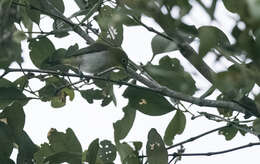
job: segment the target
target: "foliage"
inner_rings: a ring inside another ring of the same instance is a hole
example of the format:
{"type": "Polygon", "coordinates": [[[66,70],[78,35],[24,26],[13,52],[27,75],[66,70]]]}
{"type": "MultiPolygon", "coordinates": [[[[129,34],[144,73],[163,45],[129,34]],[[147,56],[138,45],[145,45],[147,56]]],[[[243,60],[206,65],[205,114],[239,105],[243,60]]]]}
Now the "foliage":
{"type": "MultiPolygon", "coordinates": [[[[260,6],[258,0],[236,0],[212,0],[211,5],[207,6],[199,0],[194,1],[188,0],[91,0],[74,0],[79,9],[69,17],[63,16],[66,0],[0,0],[0,68],[1,72],[0,83],[0,161],[9,164],[15,163],[10,157],[13,149],[18,148],[16,163],[24,164],[35,163],[59,163],[66,162],[74,164],[85,162],[92,164],[113,164],[118,154],[122,163],[140,164],[148,162],[150,164],[165,164],[169,162],[168,150],[174,147],[174,138],[185,130],[187,115],[191,114],[194,119],[200,116],[219,122],[226,122],[227,126],[216,130],[228,140],[232,140],[239,131],[243,136],[247,133],[259,136],[260,118],[260,94],[253,91],[254,87],[259,89],[260,83],[260,77],[258,73],[260,69],[260,6]],[[89,146],[87,150],[83,150],[77,138],[72,129],[67,129],[65,133],[52,129],[48,134],[48,142],[37,146],[24,130],[25,119],[24,106],[33,99],[50,103],[53,108],[65,107],[68,99],[73,102],[76,91],[90,104],[94,103],[98,100],[102,101],[101,106],[107,106],[112,102],[116,105],[116,94],[113,89],[114,85],[127,85],[122,97],[128,100],[128,104],[123,109],[124,115],[122,119],[113,124],[114,130],[114,142],[107,140],[100,141],[96,139],[89,146]],[[124,37],[124,26],[134,26],[143,27],[154,34],[151,44],[153,55],[152,59],[143,65],[133,64],[126,69],[101,75],[88,76],[83,74],[76,68],[53,62],[79,49],[78,44],[72,45],[68,48],[56,48],[50,36],[53,36],[61,40],[73,31],[82,37],[89,44],[96,42],[89,36],[90,32],[96,35],[96,41],[104,42],[112,47],[121,47],[124,37]],[[153,128],[148,133],[148,140],[146,144],[146,156],[141,155],[143,142],[135,142],[131,144],[123,141],[133,126],[136,117],[136,112],[141,112],[146,115],[157,116],[174,113],[174,118],[170,120],[163,137],[153,128]],[[196,6],[200,5],[212,20],[216,20],[214,13],[217,3],[223,3],[226,9],[239,17],[234,26],[231,33],[227,36],[225,31],[212,25],[203,25],[198,28],[194,25],[185,23],[182,18],[189,15],[191,10],[196,6]],[[198,90],[194,76],[182,66],[182,61],[167,55],[178,50],[213,86],[200,98],[193,97],[198,90]],[[209,66],[202,59],[209,55],[215,56],[217,64],[222,60],[232,62],[231,66],[224,71],[215,73],[213,66],[209,66]],[[215,115],[204,112],[198,114],[186,108],[181,102],[187,102],[201,106],[217,107],[219,114],[215,115]],[[36,69],[22,69],[23,59],[21,43],[24,39],[28,44],[30,58],[36,69]],[[43,31],[35,32],[44,24],[40,24],[45,16],[53,20],[53,30],[48,32],[43,31]],[[148,17],[161,27],[162,33],[142,22],[142,17],[148,17]],[[24,75],[12,81],[5,75],[21,71],[24,75]],[[30,84],[36,79],[43,83],[42,87],[32,90],[30,84]],[[213,101],[205,99],[216,89],[221,92],[213,101]],[[191,47],[190,43],[198,43],[198,53],[191,47]],[[18,63],[19,69],[10,68],[12,63],[18,63]],[[171,15],[178,8],[177,16],[171,15]],[[155,58],[159,59],[159,63],[155,65],[155,58]],[[233,37],[234,41],[229,41],[230,35],[233,37]],[[247,118],[255,118],[253,122],[247,118]]],[[[179,157],[184,153],[184,149],[176,151],[172,156],[179,157]]]]}

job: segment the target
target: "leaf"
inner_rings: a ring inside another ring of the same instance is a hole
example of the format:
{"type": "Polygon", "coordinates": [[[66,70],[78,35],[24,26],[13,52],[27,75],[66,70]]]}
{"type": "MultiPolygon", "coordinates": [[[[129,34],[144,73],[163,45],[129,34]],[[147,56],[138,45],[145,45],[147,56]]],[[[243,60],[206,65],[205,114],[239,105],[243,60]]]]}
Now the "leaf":
{"type": "MultiPolygon", "coordinates": [[[[27,7],[26,10],[27,14],[32,21],[39,25],[40,23],[40,13],[41,15],[40,11],[32,9],[29,7],[27,7]]],[[[40,2],[37,0],[29,0],[29,4],[32,6],[40,9],[41,7],[40,2]]]]}
{"type": "Polygon", "coordinates": [[[122,43],[123,39],[123,28],[122,24],[118,22],[118,21],[114,15],[114,9],[108,6],[104,6],[99,10],[99,14],[93,18],[97,21],[97,22],[101,30],[101,32],[99,38],[103,40],[105,39],[106,41],[111,43],[112,45],[120,47],[122,43]]]}
{"type": "Polygon", "coordinates": [[[50,0],[49,2],[53,4],[56,9],[57,9],[62,13],[64,13],[65,7],[63,1],[64,0],[50,0]]]}
{"type": "Polygon", "coordinates": [[[229,12],[237,13],[242,17],[246,17],[248,15],[247,12],[247,1],[241,0],[236,0],[236,2],[235,4],[233,0],[223,0],[223,3],[227,10],[231,11],[229,12]]]}
{"type": "Polygon", "coordinates": [[[126,143],[120,143],[116,145],[117,149],[119,153],[122,164],[139,164],[139,161],[138,156],[137,156],[132,148],[133,147],[131,147],[126,143]]]}
{"type": "Polygon", "coordinates": [[[10,155],[11,156],[13,149],[13,144],[14,140],[12,135],[12,131],[10,127],[6,124],[0,121],[0,143],[1,147],[0,152],[0,159],[9,159],[10,155]]]}
{"type": "Polygon", "coordinates": [[[20,134],[23,130],[25,122],[25,114],[23,109],[21,105],[17,103],[12,104],[12,105],[5,108],[3,113],[4,113],[7,119],[7,122],[8,124],[12,129],[15,134],[20,134]]]}
{"type": "Polygon", "coordinates": [[[81,96],[85,99],[86,99],[88,103],[92,104],[94,100],[99,100],[104,99],[105,95],[104,97],[102,90],[98,89],[96,89],[90,88],[92,89],[82,90],[80,92],[81,96]]]}
{"type": "Polygon", "coordinates": [[[212,49],[210,48],[214,48],[219,47],[224,48],[230,45],[230,43],[227,37],[224,32],[217,28],[218,27],[210,26],[203,26],[198,29],[199,31],[200,46],[199,47],[199,54],[202,56],[204,56],[212,49]]]}
{"type": "Polygon", "coordinates": [[[249,93],[252,89],[254,85],[254,81],[250,79],[248,74],[239,68],[239,66],[233,65],[228,68],[228,71],[218,72],[215,78],[214,85],[227,97],[225,98],[240,100],[244,95],[249,93]]]}
{"type": "Polygon", "coordinates": [[[82,9],[84,9],[86,7],[87,3],[85,0],[74,0],[79,8],[82,9]]]}
{"type": "Polygon", "coordinates": [[[15,142],[18,146],[18,150],[17,161],[16,163],[20,164],[21,163],[31,163],[33,161],[33,157],[34,153],[38,151],[38,147],[36,146],[28,135],[25,131],[23,131],[18,134],[16,134],[15,138],[15,142]]]}
{"type": "Polygon", "coordinates": [[[192,77],[188,72],[185,72],[178,59],[174,58],[170,58],[169,56],[165,56],[159,60],[159,65],[154,65],[150,63],[149,63],[144,66],[144,70],[155,80],[160,84],[169,88],[170,89],[190,95],[193,95],[197,89],[195,85],[195,82],[192,77]]]}
{"type": "Polygon", "coordinates": [[[124,116],[121,120],[119,120],[113,124],[114,130],[114,137],[116,142],[125,138],[129,132],[133,125],[135,118],[136,114],[136,110],[132,108],[130,107],[132,106],[127,105],[127,106],[123,108],[124,116]]]}
{"type": "Polygon", "coordinates": [[[96,140],[92,141],[88,148],[86,155],[86,162],[88,162],[90,164],[96,164],[97,157],[99,149],[99,139],[94,139],[96,140]]]}
{"type": "Polygon", "coordinates": [[[55,37],[60,38],[68,36],[70,34],[68,33],[71,29],[71,26],[66,23],[63,21],[59,19],[55,19],[53,23],[53,29],[55,32],[55,37]]]}
{"type": "Polygon", "coordinates": [[[146,90],[142,90],[132,87],[128,87],[123,94],[124,97],[129,99],[129,101],[128,105],[145,114],[153,116],[158,116],[163,115],[172,111],[175,110],[175,107],[174,107],[162,96],[158,94],[151,91],[146,90]]]}
{"type": "Polygon", "coordinates": [[[258,119],[254,120],[253,125],[253,130],[259,134],[260,136],[260,118],[256,118],[258,119]]]}
{"type": "Polygon", "coordinates": [[[182,111],[178,110],[177,111],[175,115],[168,125],[165,132],[164,137],[164,141],[166,145],[171,145],[174,143],[172,142],[174,138],[177,134],[182,134],[185,128],[186,124],[186,118],[182,111]]]}
{"type": "Polygon", "coordinates": [[[73,129],[68,128],[66,131],[66,133],[60,132],[59,132],[55,129],[51,129],[48,135],[48,139],[51,147],[55,152],[67,152],[82,153],[82,150],[81,145],[76,136],[72,130],[73,129]]]}
{"type": "Polygon", "coordinates": [[[41,69],[43,69],[45,68],[44,63],[49,58],[50,58],[55,51],[55,48],[51,41],[47,38],[45,37],[38,40],[32,40],[29,44],[30,53],[30,57],[32,61],[35,66],[41,69]]]}
{"type": "Polygon", "coordinates": [[[60,163],[67,162],[71,164],[81,164],[81,160],[82,156],[79,152],[77,155],[77,153],[67,152],[59,152],[57,153],[56,153],[47,157],[44,161],[46,163],[60,163]]]}
{"type": "Polygon", "coordinates": [[[116,149],[115,145],[112,144],[111,141],[108,140],[104,140],[100,142],[100,147],[98,153],[98,157],[105,163],[110,163],[114,161],[116,157],[116,149]]]}
{"type": "MultiPolygon", "coordinates": [[[[165,38],[160,35],[155,35],[157,36],[153,37],[151,44],[153,53],[154,56],[158,54],[164,53],[166,52],[170,52],[178,49],[178,47],[176,43],[165,38]]],[[[164,35],[166,34],[164,33],[163,33],[164,35]]]]}
{"type": "Polygon", "coordinates": [[[19,89],[15,87],[15,84],[3,78],[1,79],[0,80],[0,108],[4,108],[16,102],[22,105],[25,105],[28,101],[29,100],[19,89]]]}
{"type": "Polygon", "coordinates": [[[233,126],[229,126],[229,127],[222,128],[221,131],[220,129],[218,133],[221,135],[224,135],[226,140],[228,141],[233,139],[236,135],[238,131],[238,129],[233,126]]]}
{"type": "Polygon", "coordinates": [[[160,135],[156,130],[157,129],[152,128],[149,132],[148,136],[148,140],[146,146],[146,153],[148,157],[148,163],[151,164],[168,164],[168,154],[163,141],[160,135]]]}

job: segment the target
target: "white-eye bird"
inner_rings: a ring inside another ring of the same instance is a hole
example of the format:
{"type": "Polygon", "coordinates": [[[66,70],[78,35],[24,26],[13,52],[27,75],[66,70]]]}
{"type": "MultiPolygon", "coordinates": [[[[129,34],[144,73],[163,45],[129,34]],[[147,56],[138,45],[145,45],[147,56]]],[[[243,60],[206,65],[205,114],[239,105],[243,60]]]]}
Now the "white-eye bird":
{"type": "Polygon", "coordinates": [[[72,66],[80,69],[80,71],[96,74],[107,70],[111,68],[126,68],[128,64],[128,58],[126,53],[120,48],[112,47],[104,43],[96,42],[85,48],[80,49],[62,59],[61,58],[61,63],[64,64],[72,66]]]}

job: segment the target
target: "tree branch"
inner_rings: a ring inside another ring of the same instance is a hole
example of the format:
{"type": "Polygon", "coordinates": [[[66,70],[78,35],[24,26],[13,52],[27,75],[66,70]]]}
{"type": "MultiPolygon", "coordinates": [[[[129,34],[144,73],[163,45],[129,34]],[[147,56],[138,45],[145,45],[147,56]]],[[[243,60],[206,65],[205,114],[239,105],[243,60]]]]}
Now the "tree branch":
{"type": "Polygon", "coordinates": [[[12,4],[24,7],[29,7],[30,9],[39,11],[51,17],[57,18],[63,21],[72,27],[72,30],[82,37],[84,39],[85,39],[88,44],[94,43],[95,41],[83,30],[76,24],[74,24],[71,20],[67,18],[58,10],[51,4],[50,4],[48,0],[46,1],[44,0],[44,2],[40,4],[42,4],[45,9],[42,9],[36,7],[32,5],[29,5],[12,1],[12,4]],[[47,7],[48,11],[46,10],[45,10],[47,7]]]}
{"type": "Polygon", "coordinates": [[[211,133],[215,132],[227,127],[230,127],[230,125],[226,126],[224,126],[211,130],[201,134],[194,137],[192,137],[186,140],[176,144],[168,147],[167,150],[171,149],[178,146],[191,142],[200,138],[211,133]]]}
{"type": "MultiPolygon", "coordinates": [[[[235,103],[230,101],[218,100],[214,100],[202,99],[191,96],[186,95],[182,93],[171,90],[168,88],[163,86],[159,86],[155,84],[149,80],[141,76],[141,75],[130,69],[127,70],[130,75],[139,81],[147,86],[147,87],[136,85],[122,81],[117,81],[97,76],[87,75],[81,75],[77,74],[60,72],[48,70],[27,69],[23,69],[24,73],[25,72],[44,73],[56,75],[60,76],[64,76],[77,77],[81,78],[101,80],[111,82],[117,85],[124,85],[137,88],[146,90],[151,91],[155,93],[157,93],[163,96],[167,96],[173,98],[191,103],[200,106],[213,107],[229,109],[237,111],[244,112],[245,110],[244,108],[235,103]]],[[[9,68],[11,69],[6,70],[7,73],[12,72],[22,72],[22,70],[20,69],[15,69],[9,68]]]]}
{"type": "Polygon", "coordinates": [[[258,145],[260,145],[260,142],[255,142],[257,143],[251,143],[241,146],[230,149],[225,150],[221,151],[214,152],[200,153],[191,153],[179,154],[177,153],[169,154],[169,156],[177,157],[180,156],[209,156],[221,154],[227,153],[241,149],[242,149],[258,145]]]}

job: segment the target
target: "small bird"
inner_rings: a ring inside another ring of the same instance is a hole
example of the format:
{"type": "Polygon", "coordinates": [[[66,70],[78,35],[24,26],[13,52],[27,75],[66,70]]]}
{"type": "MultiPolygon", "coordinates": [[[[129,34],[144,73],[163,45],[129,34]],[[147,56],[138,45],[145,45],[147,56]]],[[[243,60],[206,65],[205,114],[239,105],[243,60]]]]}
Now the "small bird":
{"type": "Polygon", "coordinates": [[[126,68],[128,64],[128,57],[126,53],[120,48],[112,47],[104,43],[98,42],[96,42],[85,48],[80,49],[71,54],[68,55],[61,59],[61,63],[67,65],[73,66],[74,67],[79,68],[79,70],[84,72],[89,73],[97,74],[110,69],[113,68],[126,68]]]}

